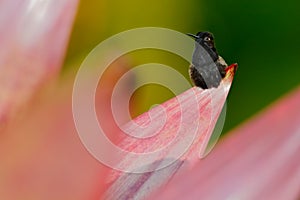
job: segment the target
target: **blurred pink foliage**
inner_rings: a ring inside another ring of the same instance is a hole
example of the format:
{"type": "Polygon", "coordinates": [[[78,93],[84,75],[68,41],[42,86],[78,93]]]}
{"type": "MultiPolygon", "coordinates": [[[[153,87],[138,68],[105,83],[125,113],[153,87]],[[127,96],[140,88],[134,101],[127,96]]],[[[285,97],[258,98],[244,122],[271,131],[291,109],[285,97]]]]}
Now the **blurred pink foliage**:
{"type": "MultiPolygon", "coordinates": [[[[102,191],[102,181],[106,168],[94,159],[85,149],[80,141],[75,128],[72,115],[72,86],[74,77],[64,76],[62,81],[57,80],[65,53],[78,2],[77,0],[64,0],[60,1],[42,0],[6,0],[0,2],[0,38],[1,42],[0,55],[1,70],[0,77],[0,155],[1,160],[0,173],[0,199],[17,200],[29,199],[33,200],[48,199],[78,200],[87,199],[98,199],[102,191]]],[[[105,93],[102,99],[106,98],[105,93]]]]}
{"type": "Polygon", "coordinates": [[[21,107],[25,107],[27,102],[41,87],[58,73],[61,67],[68,41],[78,2],[78,0],[63,0],[59,1],[41,0],[2,0],[0,3],[0,45],[1,43],[0,53],[0,128],[6,126],[12,116],[19,112],[21,107]]]}

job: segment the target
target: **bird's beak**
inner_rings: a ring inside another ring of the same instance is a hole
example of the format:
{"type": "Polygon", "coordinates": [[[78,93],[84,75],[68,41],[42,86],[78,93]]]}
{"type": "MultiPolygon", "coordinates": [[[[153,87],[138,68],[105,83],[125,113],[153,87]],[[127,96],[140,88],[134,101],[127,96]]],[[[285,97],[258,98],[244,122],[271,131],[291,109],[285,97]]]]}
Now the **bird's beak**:
{"type": "Polygon", "coordinates": [[[186,35],[193,37],[195,39],[199,39],[199,36],[193,34],[187,33],[186,35]]]}

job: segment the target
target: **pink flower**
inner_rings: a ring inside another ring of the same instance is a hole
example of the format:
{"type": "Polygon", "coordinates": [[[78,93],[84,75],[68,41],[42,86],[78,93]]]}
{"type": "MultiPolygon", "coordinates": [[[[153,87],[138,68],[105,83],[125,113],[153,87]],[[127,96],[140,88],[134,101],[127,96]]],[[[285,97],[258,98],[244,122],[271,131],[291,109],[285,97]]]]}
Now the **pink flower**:
{"type": "Polygon", "coordinates": [[[44,0],[5,0],[0,2],[0,26],[1,33],[0,64],[1,68],[0,79],[0,155],[1,159],[0,176],[0,189],[1,199],[34,199],[38,200],[43,199],[98,199],[101,193],[101,181],[105,168],[92,158],[82,145],[76,132],[72,116],[71,100],[73,79],[66,76],[59,82],[58,77],[64,57],[78,2],[77,0],[64,0],[60,1],[44,0]]]}
{"type": "Polygon", "coordinates": [[[78,1],[76,0],[64,0],[59,2],[36,0],[29,0],[21,1],[22,0],[11,1],[5,0],[1,1],[0,14],[1,37],[0,40],[1,45],[0,54],[1,73],[0,74],[0,127],[6,126],[10,119],[19,112],[21,107],[25,107],[27,101],[44,85],[52,79],[56,77],[61,67],[65,52],[78,1]]]}
{"type": "MultiPolygon", "coordinates": [[[[219,88],[205,91],[198,88],[193,88],[160,105],[166,112],[166,125],[159,130],[152,128],[147,134],[153,134],[157,132],[157,136],[141,140],[137,139],[130,140],[116,134],[121,132],[114,124],[109,106],[112,87],[126,70],[128,64],[123,60],[115,62],[116,70],[108,71],[104,79],[106,91],[97,93],[98,118],[105,122],[105,127],[110,130],[110,138],[128,151],[143,153],[161,148],[173,141],[168,150],[157,156],[154,163],[144,163],[150,170],[141,174],[131,174],[110,169],[94,159],[84,147],[79,138],[74,123],[72,113],[72,90],[74,77],[66,74],[62,79],[58,78],[63,61],[77,6],[79,0],[63,0],[59,1],[41,0],[2,0],[0,4],[0,64],[1,68],[0,79],[0,189],[1,199],[79,199],[98,199],[102,196],[108,199],[276,199],[298,199],[300,194],[300,162],[297,153],[300,149],[299,127],[300,121],[299,90],[272,105],[269,109],[234,130],[218,143],[212,152],[206,157],[200,160],[198,154],[203,155],[230,88],[234,72],[229,70],[228,76],[219,88]],[[170,157],[181,142],[190,137],[192,132],[197,134],[191,146],[177,158],[170,157]],[[176,137],[177,130],[182,134],[176,137]],[[169,158],[172,162],[165,165],[169,158]],[[183,117],[181,111],[188,114],[183,117]],[[204,113],[199,118],[198,113],[204,113]],[[214,101],[213,107],[209,105],[214,101]]],[[[147,125],[149,116],[154,113],[154,123],[158,121],[163,113],[156,107],[126,124],[124,128],[134,134],[138,130],[132,128],[134,124],[147,125]]],[[[129,155],[118,163],[129,170],[135,169],[142,162],[132,155],[129,155]]],[[[122,89],[125,94],[133,84],[127,81],[122,89]]],[[[122,95],[117,103],[122,105],[122,95]]],[[[110,153],[108,149],[102,150],[110,153]]]]}
{"type": "Polygon", "coordinates": [[[274,199],[299,199],[300,191],[300,160],[298,155],[300,148],[300,88],[290,94],[248,122],[232,131],[226,138],[220,142],[208,157],[198,162],[192,169],[181,174],[174,178],[167,186],[162,188],[153,198],[156,199],[175,199],[179,197],[186,199],[274,199]]]}

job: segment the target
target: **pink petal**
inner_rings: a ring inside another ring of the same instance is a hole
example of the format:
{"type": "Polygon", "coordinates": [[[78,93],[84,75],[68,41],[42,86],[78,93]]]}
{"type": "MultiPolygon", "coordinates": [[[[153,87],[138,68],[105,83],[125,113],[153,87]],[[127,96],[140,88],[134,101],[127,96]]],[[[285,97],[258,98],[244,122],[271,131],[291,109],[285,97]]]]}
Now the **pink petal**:
{"type": "Polygon", "coordinates": [[[22,105],[23,107],[32,95],[36,93],[41,86],[58,72],[62,64],[70,32],[78,2],[78,0],[63,0],[59,1],[45,0],[2,0],[0,3],[0,44],[1,42],[0,55],[0,127],[3,127],[15,113],[19,110],[22,105]]]}
{"type": "Polygon", "coordinates": [[[187,171],[183,174],[174,178],[166,188],[162,189],[152,198],[157,199],[176,199],[180,198],[189,199],[259,199],[299,199],[300,191],[300,161],[299,157],[300,145],[300,88],[292,94],[286,97],[258,116],[232,132],[229,136],[222,141],[208,157],[203,160],[199,160],[197,165],[191,170],[187,171]]]}
{"type": "Polygon", "coordinates": [[[203,154],[214,127],[225,101],[230,88],[236,65],[232,65],[227,72],[227,76],[220,86],[209,90],[205,90],[195,87],[160,105],[143,114],[127,124],[123,127],[125,133],[138,137],[145,137],[141,138],[124,137],[120,144],[121,148],[129,152],[133,152],[146,154],[145,157],[127,154],[120,158],[117,169],[121,169],[129,173],[122,173],[118,171],[113,171],[109,180],[108,189],[104,199],[143,199],[169,181],[174,175],[191,167],[203,154]],[[148,152],[159,152],[154,156],[154,160],[149,159],[148,152]],[[145,172],[141,174],[131,173],[131,172],[145,172]],[[190,142],[192,146],[184,146],[190,142]]]}
{"type": "MultiPolygon", "coordinates": [[[[18,118],[3,131],[1,132],[0,147],[0,156],[1,160],[0,171],[0,199],[15,200],[21,199],[40,200],[51,200],[55,199],[72,200],[81,200],[85,199],[92,200],[98,200],[103,191],[103,181],[109,169],[97,161],[85,148],[80,140],[74,124],[72,112],[72,93],[74,77],[65,76],[61,82],[54,88],[36,96],[32,99],[28,109],[26,111],[23,118],[18,118]]],[[[116,72],[112,70],[104,76],[104,80],[109,80],[110,82],[104,81],[108,86],[113,85],[121,77],[116,77],[116,72]]],[[[119,70],[118,76],[127,71],[125,62],[116,62],[114,68],[119,70]]],[[[109,101],[111,93],[96,92],[102,100],[99,104],[109,101]]],[[[130,80],[129,82],[123,82],[123,93],[133,86],[130,80]]],[[[122,104],[122,95],[121,97],[118,103],[122,104]]],[[[105,120],[108,125],[113,122],[105,120]]],[[[107,150],[102,148],[102,152],[107,150]]]]}

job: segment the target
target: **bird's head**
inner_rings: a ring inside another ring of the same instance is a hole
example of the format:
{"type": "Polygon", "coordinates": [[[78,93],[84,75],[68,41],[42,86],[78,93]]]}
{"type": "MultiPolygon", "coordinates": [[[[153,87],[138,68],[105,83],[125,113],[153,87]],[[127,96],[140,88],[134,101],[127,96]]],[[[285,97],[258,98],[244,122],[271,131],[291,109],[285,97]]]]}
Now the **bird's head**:
{"type": "Polygon", "coordinates": [[[196,42],[202,46],[211,56],[214,61],[218,58],[218,54],[216,49],[215,46],[213,34],[209,32],[198,32],[196,35],[188,33],[187,35],[188,35],[194,38],[196,42]]]}
{"type": "Polygon", "coordinates": [[[194,38],[196,42],[203,46],[204,45],[208,47],[214,51],[216,51],[215,46],[213,34],[209,32],[198,32],[196,35],[192,34],[186,34],[194,38]]]}

